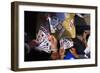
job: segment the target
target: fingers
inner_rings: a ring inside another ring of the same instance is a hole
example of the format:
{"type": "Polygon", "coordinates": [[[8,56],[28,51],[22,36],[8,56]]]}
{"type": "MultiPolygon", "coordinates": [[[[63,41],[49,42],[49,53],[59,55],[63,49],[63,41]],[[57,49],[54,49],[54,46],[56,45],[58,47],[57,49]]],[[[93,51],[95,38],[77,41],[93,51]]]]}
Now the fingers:
{"type": "Polygon", "coordinates": [[[51,48],[53,52],[54,51],[56,50],[57,52],[57,40],[53,35],[49,35],[48,38],[51,44],[51,48]]]}
{"type": "Polygon", "coordinates": [[[52,35],[49,35],[48,38],[48,40],[52,42],[53,44],[53,42],[57,43],[57,42],[56,38],[52,35]]]}

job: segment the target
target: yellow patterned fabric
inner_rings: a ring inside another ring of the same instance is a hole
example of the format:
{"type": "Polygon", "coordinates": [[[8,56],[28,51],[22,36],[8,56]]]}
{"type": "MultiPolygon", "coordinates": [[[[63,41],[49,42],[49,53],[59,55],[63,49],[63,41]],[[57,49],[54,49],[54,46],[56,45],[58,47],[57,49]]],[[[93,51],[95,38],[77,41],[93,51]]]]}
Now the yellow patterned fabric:
{"type": "Polygon", "coordinates": [[[63,25],[64,30],[65,28],[64,36],[66,36],[68,38],[75,38],[76,36],[76,31],[74,23],[74,19],[75,13],[68,13],[70,14],[65,14],[65,19],[62,25],[63,25]]]}

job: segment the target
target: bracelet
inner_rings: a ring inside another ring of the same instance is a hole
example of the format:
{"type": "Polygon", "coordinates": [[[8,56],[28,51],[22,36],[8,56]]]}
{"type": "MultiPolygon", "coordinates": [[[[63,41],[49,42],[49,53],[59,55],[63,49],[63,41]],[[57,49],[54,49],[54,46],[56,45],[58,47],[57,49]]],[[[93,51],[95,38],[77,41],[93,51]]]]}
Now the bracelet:
{"type": "Polygon", "coordinates": [[[57,52],[57,49],[51,49],[52,52],[57,52]]]}

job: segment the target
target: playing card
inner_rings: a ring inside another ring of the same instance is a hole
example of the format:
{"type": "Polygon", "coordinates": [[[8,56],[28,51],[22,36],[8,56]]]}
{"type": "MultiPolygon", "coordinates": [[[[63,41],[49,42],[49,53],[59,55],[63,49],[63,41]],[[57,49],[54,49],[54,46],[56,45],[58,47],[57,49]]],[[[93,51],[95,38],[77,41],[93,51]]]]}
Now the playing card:
{"type": "Polygon", "coordinates": [[[73,45],[73,41],[70,40],[65,38],[62,38],[60,41],[60,47],[66,49],[68,49],[72,47],[73,45]]]}
{"type": "Polygon", "coordinates": [[[36,47],[41,51],[44,51],[48,53],[50,53],[51,52],[50,47],[50,43],[46,38],[41,44],[36,47]]]}
{"type": "Polygon", "coordinates": [[[50,47],[50,43],[48,39],[49,32],[43,27],[41,25],[41,28],[40,28],[38,33],[37,36],[36,40],[38,41],[39,45],[35,47],[38,49],[38,50],[48,52],[46,53],[50,53],[51,52],[50,47]]]}

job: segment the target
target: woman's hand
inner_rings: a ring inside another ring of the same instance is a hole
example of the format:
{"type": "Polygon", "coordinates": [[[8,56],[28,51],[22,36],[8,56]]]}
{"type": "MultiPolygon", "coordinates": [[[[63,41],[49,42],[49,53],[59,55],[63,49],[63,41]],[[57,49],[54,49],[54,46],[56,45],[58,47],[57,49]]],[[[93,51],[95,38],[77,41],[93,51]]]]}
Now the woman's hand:
{"type": "Polygon", "coordinates": [[[48,38],[51,43],[51,49],[52,53],[51,54],[51,58],[54,60],[59,59],[59,55],[57,45],[57,40],[53,35],[49,35],[48,38]]]}
{"type": "Polygon", "coordinates": [[[57,40],[53,35],[49,35],[48,38],[48,39],[51,43],[51,49],[57,49],[57,40]]]}

